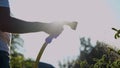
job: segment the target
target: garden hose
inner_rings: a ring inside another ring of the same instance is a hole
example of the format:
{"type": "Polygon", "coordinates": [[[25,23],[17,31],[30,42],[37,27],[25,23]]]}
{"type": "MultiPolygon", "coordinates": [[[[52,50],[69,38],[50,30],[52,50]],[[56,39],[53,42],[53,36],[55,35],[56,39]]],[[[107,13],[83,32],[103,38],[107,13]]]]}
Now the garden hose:
{"type": "Polygon", "coordinates": [[[38,68],[39,62],[44,51],[48,44],[51,43],[52,39],[56,37],[54,36],[49,35],[51,36],[47,37],[45,42],[40,50],[38,54],[33,68],[38,68]]]}
{"type": "MultiPolygon", "coordinates": [[[[53,34],[47,37],[44,44],[43,45],[39,52],[37,57],[33,68],[38,68],[38,65],[42,55],[45,49],[50,42],[51,44],[51,42],[53,38],[57,38],[59,35],[59,33],[55,33],[55,35],[53,32],[53,34]]],[[[78,23],[76,22],[73,22],[69,23],[65,23],[62,25],[67,25],[71,27],[71,29],[75,30],[77,26],[78,23]]]]}

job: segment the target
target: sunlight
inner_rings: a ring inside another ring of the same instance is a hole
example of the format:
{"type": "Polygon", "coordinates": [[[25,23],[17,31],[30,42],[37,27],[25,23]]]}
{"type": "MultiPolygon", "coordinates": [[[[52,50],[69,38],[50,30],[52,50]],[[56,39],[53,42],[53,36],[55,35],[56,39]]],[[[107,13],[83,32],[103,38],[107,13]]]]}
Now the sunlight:
{"type": "MultiPolygon", "coordinates": [[[[19,0],[21,1],[15,0],[11,0],[11,10],[14,16],[21,19],[29,21],[38,21],[48,23],[54,22],[58,23],[65,22],[70,22],[77,21],[78,23],[78,25],[75,31],[69,28],[71,27],[65,25],[63,33],[57,38],[52,41],[53,42],[49,44],[44,53],[41,61],[47,62],[52,64],[56,66],[58,66],[58,64],[57,62],[69,57],[70,58],[74,59],[79,54],[80,42],[79,38],[84,37],[91,38],[92,41],[95,46],[95,44],[96,40],[103,41],[111,44],[116,45],[120,44],[118,39],[117,41],[116,41],[113,36],[114,35],[114,31],[111,30],[112,27],[116,27],[118,28],[120,27],[119,24],[120,21],[115,14],[115,11],[112,10],[110,5],[107,4],[109,3],[103,0],[91,0],[87,1],[83,0],[51,0],[53,1],[47,0],[19,0]]],[[[25,34],[21,35],[25,42],[24,44],[25,52],[25,56],[26,58],[30,57],[34,59],[35,59],[42,45],[45,41],[45,38],[49,37],[47,36],[49,35],[42,32],[38,32],[38,33],[25,34]]]]}

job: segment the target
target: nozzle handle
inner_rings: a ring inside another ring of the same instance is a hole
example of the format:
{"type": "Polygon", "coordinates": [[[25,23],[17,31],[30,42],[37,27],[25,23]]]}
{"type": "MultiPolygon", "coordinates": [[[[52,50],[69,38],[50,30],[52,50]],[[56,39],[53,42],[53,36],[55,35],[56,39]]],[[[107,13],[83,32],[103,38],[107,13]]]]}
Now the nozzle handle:
{"type": "Polygon", "coordinates": [[[67,25],[71,27],[71,29],[76,30],[76,29],[78,22],[75,21],[70,23],[69,22],[67,23],[66,21],[65,25],[67,25]]]}
{"type": "Polygon", "coordinates": [[[47,42],[45,43],[51,43],[53,39],[58,37],[60,35],[51,35],[47,37],[45,41],[47,42]]]}

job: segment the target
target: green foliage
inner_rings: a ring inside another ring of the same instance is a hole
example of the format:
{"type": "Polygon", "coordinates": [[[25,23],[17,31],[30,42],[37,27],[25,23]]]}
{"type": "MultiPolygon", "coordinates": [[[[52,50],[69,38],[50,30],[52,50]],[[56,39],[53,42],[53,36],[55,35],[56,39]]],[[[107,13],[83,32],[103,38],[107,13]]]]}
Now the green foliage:
{"type": "Polygon", "coordinates": [[[24,61],[25,68],[33,68],[33,63],[35,62],[31,59],[29,58],[25,60],[24,61]]]}
{"type": "Polygon", "coordinates": [[[10,50],[11,48],[10,53],[12,54],[16,53],[14,52],[22,54],[20,51],[20,50],[23,46],[24,42],[22,38],[21,38],[19,34],[12,34],[11,45],[10,50]]]}
{"type": "Polygon", "coordinates": [[[24,40],[23,42],[23,40],[20,36],[19,34],[14,34],[12,36],[11,45],[11,49],[10,53],[11,51],[10,60],[10,64],[11,68],[32,68],[34,61],[33,60],[29,58],[30,59],[25,59],[23,54],[20,50],[20,48],[22,48],[24,40]]]}
{"type": "Polygon", "coordinates": [[[23,68],[23,63],[24,57],[22,53],[18,52],[19,48],[17,47],[21,46],[22,48],[23,44],[23,40],[20,38],[19,34],[12,34],[11,47],[10,53],[11,52],[10,58],[11,56],[10,60],[10,64],[11,68],[23,68]]]}
{"type": "Polygon", "coordinates": [[[88,67],[87,64],[88,64],[87,61],[84,61],[80,62],[80,68],[87,68],[88,67]]]}
{"type": "Polygon", "coordinates": [[[23,63],[24,57],[19,55],[18,55],[14,57],[11,57],[11,62],[10,60],[11,64],[11,68],[23,68],[23,63]]]}
{"type": "Polygon", "coordinates": [[[120,59],[118,59],[111,64],[111,68],[119,68],[120,66],[120,59]]]}
{"type": "Polygon", "coordinates": [[[98,67],[103,68],[109,68],[108,64],[109,66],[109,62],[107,60],[107,56],[105,55],[103,55],[101,59],[98,59],[94,65],[94,68],[100,68],[98,67]]]}
{"type": "Polygon", "coordinates": [[[118,50],[118,54],[120,55],[120,50],[118,50]]]}
{"type": "Polygon", "coordinates": [[[111,29],[117,32],[115,34],[114,37],[116,39],[120,37],[119,33],[120,35],[120,30],[115,29],[117,28],[113,28],[111,29]]]}
{"type": "MultiPolygon", "coordinates": [[[[87,43],[87,48],[88,46],[92,49],[88,49],[92,51],[86,51],[86,49],[80,50],[80,54],[81,53],[76,60],[75,59],[73,63],[73,61],[68,64],[69,63],[64,63],[63,65],[66,65],[66,67],[67,68],[120,68],[120,50],[117,50],[113,48],[108,44],[106,44],[102,42],[96,42],[96,46],[93,48],[94,47],[90,44],[91,45],[88,45],[88,41],[85,42],[85,38],[83,42],[83,40],[80,42],[82,42],[82,46],[84,46],[85,44],[85,48],[87,43]],[[73,65],[71,67],[67,67],[68,66],[71,65],[73,65]],[[80,56],[84,56],[84,58],[82,57],[80,56]],[[84,53],[86,54],[81,54],[84,53]],[[83,43],[84,41],[84,44],[83,43]]],[[[65,68],[65,67],[62,67],[62,65],[61,66],[60,68],[65,68]]]]}
{"type": "Polygon", "coordinates": [[[80,39],[81,43],[80,41],[81,44],[80,53],[81,54],[79,58],[80,60],[84,60],[88,57],[87,56],[91,51],[94,47],[93,46],[91,43],[91,39],[89,38],[86,40],[84,37],[80,39]]]}

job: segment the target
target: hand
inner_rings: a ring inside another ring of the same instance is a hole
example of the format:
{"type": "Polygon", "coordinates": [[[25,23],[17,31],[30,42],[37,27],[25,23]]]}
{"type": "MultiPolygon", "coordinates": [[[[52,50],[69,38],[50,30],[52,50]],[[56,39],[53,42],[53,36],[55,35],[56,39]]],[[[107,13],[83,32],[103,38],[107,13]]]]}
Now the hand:
{"type": "Polygon", "coordinates": [[[62,24],[54,23],[49,23],[47,24],[46,24],[44,28],[44,32],[49,33],[47,34],[51,35],[55,37],[56,35],[56,37],[60,35],[58,34],[61,34],[63,30],[63,25],[62,24]]]}

